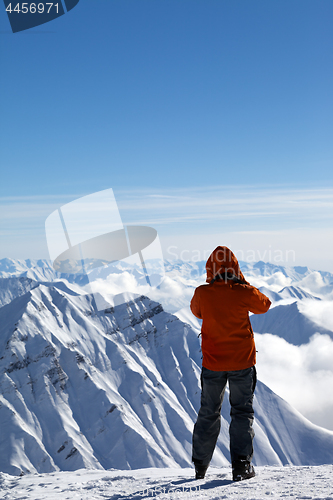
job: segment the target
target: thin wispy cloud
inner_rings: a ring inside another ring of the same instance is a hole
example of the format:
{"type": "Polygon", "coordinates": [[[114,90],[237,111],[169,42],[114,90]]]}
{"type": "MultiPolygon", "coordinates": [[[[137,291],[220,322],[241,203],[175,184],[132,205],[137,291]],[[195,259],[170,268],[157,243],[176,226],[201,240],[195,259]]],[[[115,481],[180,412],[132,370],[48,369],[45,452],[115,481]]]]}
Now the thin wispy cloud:
{"type": "MultiPolygon", "coordinates": [[[[166,189],[157,193],[142,189],[115,192],[116,199],[121,213],[134,221],[138,220],[160,223],[212,218],[221,220],[233,217],[251,217],[280,216],[304,217],[310,215],[333,220],[333,189],[326,188],[310,189],[294,189],[283,186],[240,186],[218,186],[200,188],[172,189],[172,194],[166,189]],[[217,211],[223,207],[223,211],[217,211]]],[[[0,215],[2,220],[12,220],[21,218],[38,217],[49,213],[60,206],[82,196],[83,193],[75,195],[23,196],[7,197],[0,198],[1,211],[0,215]]]]}
{"type": "MultiPolygon", "coordinates": [[[[231,186],[220,186],[177,188],[113,190],[124,225],[142,225],[154,227],[159,233],[167,259],[170,245],[180,254],[182,249],[192,252],[194,248],[206,252],[214,245],[224,243],[245,251],[245,247],[255,251],[266,252],[267,248],[286,250],[294,249],[301,264],[323,269],[331,269],[331,258],[328,249],[333,233],[333,188],[300,188],[281,185],[231,186]],[[308,246],[309,238],[316,245],[314,250],[308,246]]],[[[45,220],[57,208],[89,193],[80,193],[75,195],[24,196],[6,197],[0,198],[0,233],[2,237],[2,256],[12,256],[26,258],[36,256],[49,257],[38,249],[47,247],[42,243],[45,239],[45,220]],[[26,255],[22,253],[26,247],[27,239],[32,249],[36,240],[36,248],[33,255],[26,255]]]]}
{"type": "Polygon", "coordinates": [[[146,223],[161,225],[191,221],[196,222],[238,219],[242,221],[246,218],[266,219],[272,217],[276,222],[279,217],[283,220],[288,219],[288,226],[292,221],[309,223],[320,220],[324,221],[333,220],[333,189],[292,189],[284,187],[250,187],[237,188],[233,186],[218,186],[213,188],[198,188],[173,191],[173,195],[169,197],[159,193],[153,195],[149,192],[141,191],[137,193],[120,193],[118,201],[119,207],[129,223],[146,223]]]}

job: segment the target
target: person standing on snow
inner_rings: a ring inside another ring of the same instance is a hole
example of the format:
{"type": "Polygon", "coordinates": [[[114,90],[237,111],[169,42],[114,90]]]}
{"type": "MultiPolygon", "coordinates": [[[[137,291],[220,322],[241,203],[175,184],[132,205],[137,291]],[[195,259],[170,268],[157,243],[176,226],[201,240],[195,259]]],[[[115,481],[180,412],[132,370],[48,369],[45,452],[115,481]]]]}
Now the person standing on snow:
{"type": "Polygon", "coordinates": [[[253,332],[248,313],[262,314],[269,310],[271,303],[267,297],[245,280],[235,256],[227,247],[219,246],[212,253],[206,262],[207,283],[196,288],[190,307],[192,312],[197,318],[202,319],[202,342],[201,405],[193,433],[193,447],[192,460],[195,466],[196,479],[204,478],[213,454],[220,431],[220,412],[227,382],[229,383],[231,413],[231,421],[229,429],[233,480],[237,481],[254,477],[255,473],[251,462],[253,455],[253,396],[256,383],[256,352],[253,332]]]}

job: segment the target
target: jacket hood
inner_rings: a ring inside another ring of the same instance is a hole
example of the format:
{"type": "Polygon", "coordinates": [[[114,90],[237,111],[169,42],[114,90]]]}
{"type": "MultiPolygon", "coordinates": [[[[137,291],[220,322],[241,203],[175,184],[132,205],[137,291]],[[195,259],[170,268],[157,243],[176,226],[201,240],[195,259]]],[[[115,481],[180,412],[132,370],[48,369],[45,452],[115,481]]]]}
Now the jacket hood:
{"type": "Polygon", "coordinates": [[[206,266],[207,277],[206,282],[210,283],[217,274],[223,274],[227,272],[235,275],[239,279],[243,281],[247,284],[249,284],[245,279],[240,269],[237,259],[233,253],[230,249],[224,246],[218,246],[211,254],[207,261],[206,266]]]}

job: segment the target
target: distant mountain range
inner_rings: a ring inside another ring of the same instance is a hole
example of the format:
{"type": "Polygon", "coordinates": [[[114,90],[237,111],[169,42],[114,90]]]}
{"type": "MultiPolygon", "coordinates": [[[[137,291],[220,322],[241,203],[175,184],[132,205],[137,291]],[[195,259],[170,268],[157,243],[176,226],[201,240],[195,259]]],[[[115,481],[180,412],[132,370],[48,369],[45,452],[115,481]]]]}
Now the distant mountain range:
{"type": "MultiPolygon", "coordinates": [[[[200,373],[201,361],[200,342],[195,327],[164,310],[161,304],[143,295],[134,295],[109,304],[101,311],[95,311],[92,294],[80,294],[66,279],[60,280],[47,264],[40,269],[7,259],[5,265],[0,260],[0,298],[3,305],[0,309],[0,424],[2,431],[0,440],[0,470],[12,474],[61,470],[75,470],[83,467],[105,469],[111,468],[124,469],[147,467],[189,466],[191,462],[191,446],[192,432],[200,401],[200,373]],[[45,278],[39,282],[32,275],[45,278]],[[51,276],[59,280],[51,283],[51,276]]],[[[255,399],[255,463],[259,465],[304,464],[316,465],[333,462],[333,433],[312,424],[263,384],[258,382],[255,399]]],[[[223,466],[229,462],[228,441],[229,406],[227,393],[222,412],[222,429],[212,464],[223,466]]],[[[173,269],[167,265],[176,278],[184,271],[178,262],[173,269]]],[[[296,304],[288,303],[273,308],[271,312],[287,306],[293,312],[296,304]]],[[[186,272],[194,274],[199,268],[186,263],[186,272]]],[[[328,274],[322,278],[325,287],[330,286],[328,274]]]]}

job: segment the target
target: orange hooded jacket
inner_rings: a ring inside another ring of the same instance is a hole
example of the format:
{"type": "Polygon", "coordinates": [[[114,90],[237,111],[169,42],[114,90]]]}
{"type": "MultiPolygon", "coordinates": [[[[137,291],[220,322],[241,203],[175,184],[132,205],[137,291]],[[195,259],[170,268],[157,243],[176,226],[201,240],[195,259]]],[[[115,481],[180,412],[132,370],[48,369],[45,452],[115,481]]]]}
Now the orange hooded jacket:
{"type": "Polygon", "coordinates": [[[240,270],[238,262],[234,254],[226,247],[219,246],[212,253],[206,262],[207,280],[208,284],[200,286],[196,289],[190,305],[192,313],[198,318],[203,320],[202,327],[202,347],[203,359],[202,366],[212,371],[234,371],[248,368],[256,364],[256,353],[253,333],[248,312],[259,314],[265,313],[269,308],[271,304],[270,300],[258,290],[247,282],[240,270]],[[213,281],[218,273],[225,277],[225,273],[233,274],[241,283],[229,280],[220,279],[213,281]]]}

